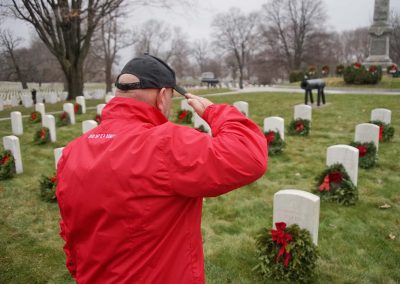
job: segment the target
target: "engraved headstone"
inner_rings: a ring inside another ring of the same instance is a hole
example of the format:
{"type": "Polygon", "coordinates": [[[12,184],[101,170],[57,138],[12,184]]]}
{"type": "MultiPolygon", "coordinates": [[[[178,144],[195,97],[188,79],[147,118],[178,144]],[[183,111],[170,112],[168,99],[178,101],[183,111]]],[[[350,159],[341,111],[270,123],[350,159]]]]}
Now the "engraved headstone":
{"type": "Polygon", "coordinates": [[[200,128],[202,125],[206,132],[207,131],[211,136],[211,129],[210,127],[205,120],[204,120],[196,113],[195,112],[193,118],[194,128],[200,128]]]}
{"type": "Polygon", "coordinates": [[[234,102],[233,105],[235,107],[247,117],[249,117],[249,106],[247,102],[241,101],[237,101],[239,102],[234,102]]]}
{"type": "Polygon", "coordinates": [[[371,111],[371,121],[382,121],[382,122],[387,124],[391,124],[391,110],[382,108],[378,108],[371,111]]]}
{"type": "Polygon", "coordinates": [[[319,219],[320,209],[320,197],[305,191],[290,189],[277,191],[274,196],[273,207],[273,224],[280,222],[285,222],[289,226],[296,223],[301,229],[307,229],[310,233],[313,241],[317,246],[318,240],[319,219]]]}
{"type": "Polygon", "coordinates": [[[74,105],[71,103],[64,103],[63,108],[64,111],[68,113],[72,126],[73,125],[75,124],[75,118],[74,105]]]}
{"type": "Polygon", "coordinates": [[[312,115],[312,107],[304,104],[299,104],[294,107],[294,118],[295,120],[299,118],[309,120],[311,123],[312,115]]]}
{"type": "Polygon", "coordinates": [[[49,129],[50,137],[51,142],[56,142],[56,128],[55,117],[52,115],[44,115],[42,119],[43,128],[44,127],[45,127],[49,129]]]}
{"type": "Polygon", "coordinates": [[[35,104],[35,111],[40,112],[42,117],[45,115],[45,105],[42,103],[39,103],[35,104]]]}
{"type": "Polygon", "coordinates": [[[55,166],[56,171],[57,169],[58,162],[62,155],[62,150],[63,152],[64,147],[60,147],[62,148],[58,148],[54,149],[55,166]]]}
{"type": "Polygon", "coordinates": [[[356,126],[355,134],[355,138],[354,141],[357,142],[366,143],[373,142],[377,149],[378,151],[379,143],[379,126],[378,126],[374,124],[367,123],[363,123],[356,126]]]}
{"type": "Polygon", "coordinates": [[[107,104],[100,104],[96,106],[96,113],[99,115],[101,115],[102,111],[106,105],[107,104]]]}
{"type": "Polygon", "coordinates": [[[23,168],[21,155],[19,139],[18,137],[11,135],[12,136],[7,136],[3,137],[3,146],[5,150],[10,150],[14,158],[15,162],[16,173],[20,175],[23,171],[23,168]]]}
{"type": "Polygon", "coordinates": [[[12,131],[13,135],[17,135],[18,136],[23,134],[23,125],[21,112],[15,111],[13,112],[11,112],[11,121],[12,131]]]}
{"type": "Polygon", "coordinates": [[[328,167],[333,165],[337,163],[342,164],[354,185],[357,186],[358,178],[358,173],[359,151],[357,148],[351,146],[345,145],[333,145],[335,146],[330,146],[327,150],[326,164],[328,167]]]}
{"type": "Polygon", "coordinates": [[[89,131],[97,127],[98,125],[96,121],[92,120],[86,120],[82,122],[82,133],[84,134],[89,131]]]}
{"type": "Polygon", "coordinates": [[[263,126],[264,133],[268,131],[278,131],[280,135],[282,140],[284,140],[284,119],[280,117],[269,117],[264,119],[264,128],[263,126]]]}
{"type": "Polygon", "coordinates": [[[82,110],[82,114],[85,114],[86,112],[86,105],[84,96],[77,96],[76,99],[76,103],[77,103],[81,106],[82,110]]]}

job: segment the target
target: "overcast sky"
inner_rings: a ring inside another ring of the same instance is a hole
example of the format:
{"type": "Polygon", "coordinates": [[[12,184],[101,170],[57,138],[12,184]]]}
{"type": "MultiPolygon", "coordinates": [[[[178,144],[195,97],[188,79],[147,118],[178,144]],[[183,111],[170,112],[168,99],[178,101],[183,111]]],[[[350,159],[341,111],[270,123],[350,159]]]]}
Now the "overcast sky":
{"type": "MultiPolygon", "coordinates": [[[[144,22],[151,18],[163,21],[171,25],[180,26],[184,32],[188,35],[188,39],[192,40],[204,38],[209,39],[212,31],[211,24],[213,18],[217,13],[225,12],[231,7],[237,7],[247,12],[260,10],[261,6],[267,2],[267,0],[198,0],[196,6],[181,8],[175,7],[173,11],[169,11],[152,8],[143,8],[135,12],[127,21],[127,27],[132,27],[144,22]]],[[[374,0],[323,0],[325,3],[327,15],[326,23],[329,29],[339,31],[348,30],[360,27],[368,26],[372,23],[374,4],[374,0]]],[[[14,32],[28,39],[30,38],[29,34],[34,32],[24,24],[15,20],[8,20],[1,25],[10,27],[14,32]]],[[[400,14],[400,0],[391,0],[391,8],[400,14]]],[[[123,50],[123,59],[128,58],[132,55],[130,50],[123,50]]]]}

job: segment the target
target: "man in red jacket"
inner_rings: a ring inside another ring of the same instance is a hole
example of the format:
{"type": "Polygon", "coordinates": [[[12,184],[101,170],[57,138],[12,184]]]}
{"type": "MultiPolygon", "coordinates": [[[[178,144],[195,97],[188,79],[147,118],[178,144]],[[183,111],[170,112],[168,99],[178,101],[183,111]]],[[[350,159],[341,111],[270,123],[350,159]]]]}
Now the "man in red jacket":
{"type": "Polygon", "coordinates": [[[98,127],[69,143],[65,148],[58,165],[58,178],[57,195],[62,219],[60,223],[62,237],[65,241],[64,251],[67,257],[67,267],[78,283],[204,283],[204,264],[201,231],[202,198],[217,196],[253,182],[264,174],[267,164],[267,143],[258,126],[230,105],[217,105],[204,98],[187,94],[188,102],[200,116],[208,122],[212,130],[212,137],[188,127],[173,124],[167,120],[171,105],[174,88],[179,89],[176,85],[174,72],[169,66],[157,58],[147,55],[129,61],[117,79],[116,97],[109,102],[102,112],[102,122],[98,127]]]}

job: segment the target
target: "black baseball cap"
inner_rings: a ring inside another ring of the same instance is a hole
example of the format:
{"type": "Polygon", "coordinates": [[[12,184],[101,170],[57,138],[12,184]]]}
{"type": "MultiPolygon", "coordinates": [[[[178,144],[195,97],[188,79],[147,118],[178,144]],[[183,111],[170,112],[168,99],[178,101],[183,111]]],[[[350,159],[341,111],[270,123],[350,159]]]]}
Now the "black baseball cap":
{"type": "Polygon", "coordinates": [[[142,56],[134,58],[127,63],[123,68],[121,72],[118,76],[116,80],[115,85],[118,89],[122,90],[143,89],[155,88],[159,89],[164,88],[173,88],[179,93],[184,96],[187,93],[185,89],[176,85],[176,79],[174,70],[170,66],[160,59],[154,56],[147,54],[145,54],[142,56]],[[136,76],[139,80],[139,82],[133,83],[119,83],[119,77],[124,74],[130,74],[136,76]]]}

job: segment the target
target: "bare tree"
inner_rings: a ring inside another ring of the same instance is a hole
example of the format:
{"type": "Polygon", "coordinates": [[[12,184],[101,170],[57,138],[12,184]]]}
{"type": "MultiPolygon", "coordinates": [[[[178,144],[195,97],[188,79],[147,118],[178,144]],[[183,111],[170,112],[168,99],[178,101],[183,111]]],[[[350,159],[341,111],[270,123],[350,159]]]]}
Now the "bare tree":
{"type": "Polygon", "coordinates": [[[195,60],[199,67],[200,74],[201,73],[206,72],[205,67],[207,63],[209,56],[209,48],[208,43],[206,39],[201,39],[203,40],[197,40],[193,43],[194,47],[192,49],[192,53],[195,60]]]}
{"type": "Polygon", "coordinates": [[[391,27],[392,25],[393,32],[391,36],[390,43],[390,56],[392,60],[398,64],[400,64],[400,14],[394,13],[393,11],[390,21],[391,27]]]}
{"type": "Polygon", "coordinates": [[[0,32],[0,46],[3,50],[10,58],[18,79],[21,83],[23,89],[27,89],[28,88],[25,76],[24,75],[21,70],[19,63],[15,54],[15,52],[18,47],[22,41],[22,38],[13,36],[9,30],[3,30],[1,31],[0,32]]]}
{"type": "Polygon", "coordinates": [[[363,61],[368,55],[368,48],[369,38],[368,27],[360,28],[354,30],[346,31],[342,32],[339,37],[339,42],[343,50],[343,55],[342,62],[345,63],[363,62],[363,61]]]}
{"type": "Polygon", "coordinates": [[[98,59],[103,62],[103,68],[105,76],[106,92],[112,92],[113,77],[112,70],[117,57],[118,51],[134,43],[134,40],[128,35],[129,33],[127,29],[122,28],[121,21],[125,15],[118,9],[102,18],[100,22],[99,27],[94,36],[92,52],[94,56],[93,57],[98,59]]]}
{"type": "Polygon", "coordinates": [[[271,50],[275,51],[275,56],[283,58],[286,66],[287,70],[299,69],[304,59],[306,48],[306,44],[312,34],[321,29],[324,25],[326,17],[322,0],[271,0],[262,7],[263,22],[261,28],[263,35],[268,38],[268,42],[271,50]]]}
{"type": "Polygon", "coordinates": [[[124,0],[92,0],[88,1],[76,0],[49,0],[45,1],[41,0],[6,0],[11,2],[8,6],[17,18],[21,19],[33,25],[41,39],[58,60],[65,75],[68,86],[68,99],[70,100],[83,93],[83,70],[84,62],[90,48],[92,36],[101,19],[112,12],[119,7],[124,0]]]}
{"type": "Polygon", "coordinates": [[[142,24],[137,33],[138,40],[135,44],[135,51],[136,55],[140,55],[144,53],[148,53],[155,56],[159,57],[167,61],[171,56],[170,52],[167,52],[169,40],[171,36],[171,29],[168,25],[161,21],[151,19],[142,24]]]}
{"type": "Polygon", "coordinates": [[[258,14],[255,13],[245,14],[240,10],[236,8],[232,8],[226,13],[218,14],[214,19],[212,25],[215,31],[214,38],[215,38],[214,42],[216,46],[225,51],[232,54],[234,56],[239,72],[239,85],[242,90],[243,87],[243,82],[245,74],[245,68],[248,62],[249,54],[254,50],[256,25],[258,18],[258,14]]]}

